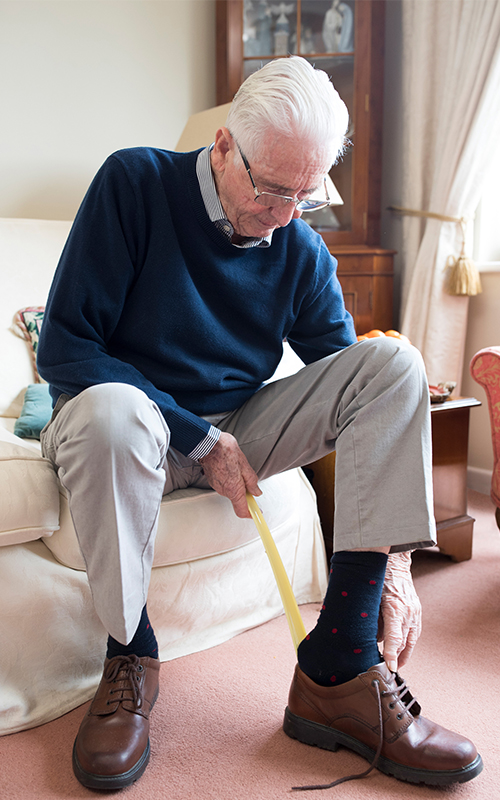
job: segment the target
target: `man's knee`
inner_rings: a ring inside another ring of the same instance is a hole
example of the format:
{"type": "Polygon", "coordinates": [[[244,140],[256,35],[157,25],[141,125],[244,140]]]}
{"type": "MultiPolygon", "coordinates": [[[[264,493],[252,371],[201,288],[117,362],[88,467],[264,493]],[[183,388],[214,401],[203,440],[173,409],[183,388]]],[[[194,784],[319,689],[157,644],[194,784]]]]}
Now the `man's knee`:
{"type": "Polygon", "coordinates": [[[121,383],[105,383],[91,386],[79,394],[75,399],[81,408],[90,418],[107,420],[119,417],[123,419],[128,416],[134,417],[145,406],[151,405],[151,401],[143,391],[134,386],[121,383]]]}
{"type": "Polygon", "coordinates": [[[67,422],[70,436],[76,436],[80,439],[92,442],[97,449],[137,445],[141,439],[155,439],[159,447],[168,442],[169,430],[156,404],[141,390],[134,386],[120,383],[107,383],[92,386],[82,392],[70,401],[67,408],[63,410],[68,417],[67,422]]]}
{"type": "Polygon", "coordinates": [[[378,337],[373,339],[363,340],[344,351],[349,366],[345,371],[346,375],[340,403],[343,412],[365,406],[379,401],[395,409],[428,403],[427,380],[423,360],[419,351],[408,343],[392,337],[378,337]]]}
{"type": "Polygon", "coordinates": [[[391,373],[413,376],[418,380],[425,378],[425,366],[420,352],[413,346],[406,341],[393,337],[385,336],[364,340],[358,343],[357,347],[362,348],[361,352],[366,351],[368,358],[374,361],[377,369],[388,367],[391,373]]]}

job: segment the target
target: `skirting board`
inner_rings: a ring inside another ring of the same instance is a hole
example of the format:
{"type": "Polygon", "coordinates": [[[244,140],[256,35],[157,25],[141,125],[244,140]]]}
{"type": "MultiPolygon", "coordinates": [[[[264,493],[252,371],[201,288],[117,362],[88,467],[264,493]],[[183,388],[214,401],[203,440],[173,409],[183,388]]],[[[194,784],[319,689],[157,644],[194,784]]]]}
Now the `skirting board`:
{"type": "Polygon", "coordinates": [[[467,487],[478,492],[488,495],[490,494],[492,477],[492,471],[490,470],[473,467],[469,466],[467,469],[467,487]]]}

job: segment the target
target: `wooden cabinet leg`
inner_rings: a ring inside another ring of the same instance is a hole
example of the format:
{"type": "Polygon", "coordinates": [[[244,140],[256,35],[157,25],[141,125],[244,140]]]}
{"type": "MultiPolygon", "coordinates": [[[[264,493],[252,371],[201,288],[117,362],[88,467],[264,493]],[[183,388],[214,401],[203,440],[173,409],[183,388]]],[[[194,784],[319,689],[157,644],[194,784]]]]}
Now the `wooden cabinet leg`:
{"type": "Polygon", "coordinates": [[[471,559],[472,555],[473,527],[475,520],[467,515],[453,518],[437,524],[437,544],[441,552],[451,557],[453,561],[459,562],[471,559]]]}

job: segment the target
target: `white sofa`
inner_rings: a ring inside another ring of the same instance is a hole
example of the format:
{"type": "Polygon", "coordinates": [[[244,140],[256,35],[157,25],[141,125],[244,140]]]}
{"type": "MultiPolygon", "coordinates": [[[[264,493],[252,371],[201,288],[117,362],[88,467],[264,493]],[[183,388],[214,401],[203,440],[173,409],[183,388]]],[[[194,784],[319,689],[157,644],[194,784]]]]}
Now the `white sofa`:
{"type": "MultiPolygon", "coordinates": [[[[2,292],[0,312],[0,735],[36,726],[64,713],[91,698],[100,677],[107,635],[93,609],[90,592],[67,503],[51,465],[41,457],[38,441],[17,438],[13,433],[15,420],[21,413],[25,388],[34,381],[32,353],[12,321],[19,308],[44,304],[57,261],[71,223],[22,219],[0,219],[0,268],[2,292]]],[[[229,502],[212,491],[189,489],[171,493],[162,503],[148,607],[159,641],[161,660],[168,660],[208,648],[282,613],[282,607],[270,565],[253,522],[236,518],[229,502]]],[[[327,574],[323,541],[313,492],[301,470],[293,470],[262,481],[263,496],[258,500],[279,549],[299,604],[322,599],[326,586],[327,574]]],[[[290,374],[301,364],[289,351],[276,375],[290,374]]]]}

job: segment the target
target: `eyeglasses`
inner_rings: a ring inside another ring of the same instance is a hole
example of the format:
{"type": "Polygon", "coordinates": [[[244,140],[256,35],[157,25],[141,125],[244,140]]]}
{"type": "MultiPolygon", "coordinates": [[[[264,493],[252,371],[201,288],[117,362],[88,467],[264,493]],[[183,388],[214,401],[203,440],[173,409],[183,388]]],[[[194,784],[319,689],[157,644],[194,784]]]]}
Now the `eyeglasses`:
{"type": "Polygon", "coordinates": [[[316,198],[308,198],[299,200],[298,198],[258,190],[252,175],[249,163],[233,135],[233,138],[237,146],[246,170],[250,178],[253,188],[255,196],[254,201],[262,206],[282,208],[293,202],[296,208],[301,211],[314,211],[325,207],[330,204],[330,199],[327,188],[326,177],[324,179],[324,185],[325,198],[320,199],[316,198]]]}

